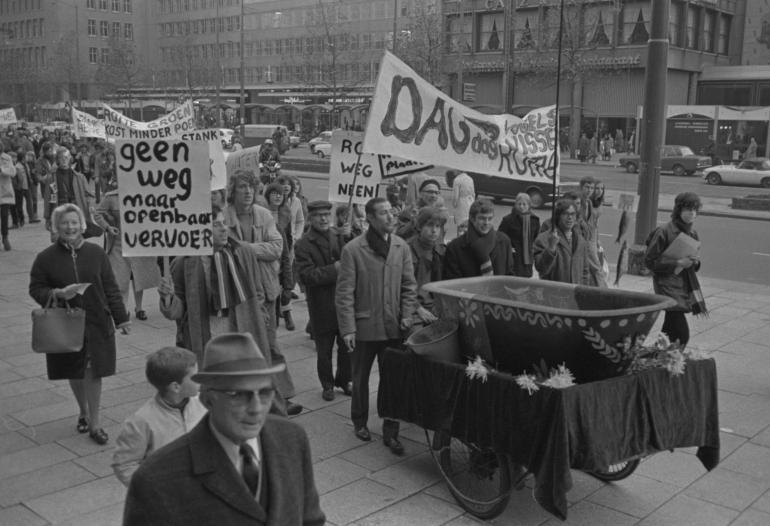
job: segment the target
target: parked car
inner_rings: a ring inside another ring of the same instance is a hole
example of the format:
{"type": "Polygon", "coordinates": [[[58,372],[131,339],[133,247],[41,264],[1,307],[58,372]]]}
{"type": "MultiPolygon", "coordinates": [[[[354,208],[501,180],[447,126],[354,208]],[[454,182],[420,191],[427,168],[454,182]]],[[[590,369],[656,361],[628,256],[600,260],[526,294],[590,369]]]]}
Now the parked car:
{"type": "Polygon", "coordinates": [[[289,137],[289,143],[291,148],[297,148],[299,145],[301,141],[299,134],[296,132],[290,132],[289,137]]]}
{"type": "Polygon", "coordinates": [[[331,142],[317,142],[313,148],[313,153],[317,155],[318,157],[322,159],[331,155],[331,142]]]}
{"type": "Polygon", "coordinates": [[[745,159],[737,165],[718,165],[707,168],[704,172],[704,177],[707,183],[714,185],[725,184],[750,185],[758,185],[766,188],[770,188],[770,159],[762,157],[745,159]]]}
{"type": "MultiPolygon", "coordinates": [[[[491,197],[498,203],[504,200],[514,200],[518,193],[527,193],[531,200],[532,208],[541,208],[547,204],[553,202],[553,185],[549,182],[541,182],[506,178],[477,173],[468,172],[474,182],[476,194],[491,197]]],[[[571,182],[561,182],[557,187],[557,192],[559,196],[567,191],[579,189],[579,184],[571,182]]]]}
{"type": "Polygon", "coordinates": [[[310,147],[310,151],[315,154],[315,148],[317,144],[322,143],[330,143],[331,141],[332,131],[324,131],[317,136],[310,140],[308,143],[310,147]]]}
{"type": "MultiPolygon", "coordinates": [[[[703,170],[712,165],[711,157],[701,155],[696,155],[688,146],[674,145],[664,145],[661,150],[661,172],[669,172],[676,176],[692,175],[703,170]]],[[[628,173],[637,173],[640,163],[640,155],[632,154],[619,157],[619,166],[624,167],[628,173]]]]}

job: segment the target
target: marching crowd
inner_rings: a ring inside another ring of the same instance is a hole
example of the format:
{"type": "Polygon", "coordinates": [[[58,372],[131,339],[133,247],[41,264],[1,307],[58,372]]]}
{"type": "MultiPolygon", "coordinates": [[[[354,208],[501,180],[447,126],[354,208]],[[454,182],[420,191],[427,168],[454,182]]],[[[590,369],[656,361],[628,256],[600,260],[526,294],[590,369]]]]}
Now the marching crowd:
{"type": "MultiPolygon", "coordinates": [[[[87,323],[81,352],[45,355],[49,379],[67,379],[80,410],[76,428],[100,445],[109,442],[99,417],[102,378],[116,374],[116,331],[130,333],[128,285],[134,283],[134,317],[146,320],[141,291],[158,287],[161,314],[177,323],[174,343],[147,356],[146,377],[158,393],[125,422],[116,441],[113,465],[117,477],[129,487],[124,520],[126,524],[241,524],[246,516],[266,522],[322,524],[324,520],[314,482],[307,438],[301,428],[282,417],[299,414],[304,408],[291,401],[296,389],[275,332],[281,319],[288,330],[295,330],[290,308],[297,284],[305,295],[309,314],[307,330],[317,350],[317,372],[323,400],[334,401],[336,389],[351,397],[351,417],[356,438],[369,442],[369,376],[375,359],[380,360],[386,347],[400,346],[410,333],[437,320],[433,299],[421,286],[442,279],[497,275],[530,277],[593,286],[607,286],[607,269],[596,229],[604,188],[591,177],[583,178],[578,191],[555,201],[553,219],[539,222],[526,193],[516,196],[513,209],[497,224],[493,204],[477,198],[469,175],[447,172],[458,237],[448,240],[448,212],[439,181],[424,174],[410,175],[403,193],[394,184],[385,196],[372,199],[363,207],[305,200],[299,180],[284,176],[265,186],[253,171],[238,169],[229,175],[227,189],[211,192],[214,255],[175,257],[167,270],[154,259],[122,256],[114,152],[102,141],[76,143],[66,134],[31,134],[21,130],[2,138],[3,151],[17,153],[11,172],[3,152],[0,184],[4,249],[11,250],[8,230],[45,219],[53,243],[37,255],[31,270],[29,293],[41,306],[60,299],[85,310],[87,323]],[[71,286],[77,282],[91,284],[82,294],[71,286]],[[104,235],[103,245],[86,241],[104,235]],[[38,191],[43,196],[42,210],[38,209],[38,191]]],[[[673,272],[678,265],[696,270],[700,262],[662,262],[660,254],[678,231],[689,232],[701,202],[691,196],[681,202],[669,229],[655,234],[648,263],[655,273],[656,289],[668,294],[679,285],[686,294],[689,284],[673,272]]],[[[684,314],[693,308],[688,295],[663,329],[686,342],[684,314]]],[[[404,453],[397,420],[383,421],[383,442],[396,456],[404,453]]]]}

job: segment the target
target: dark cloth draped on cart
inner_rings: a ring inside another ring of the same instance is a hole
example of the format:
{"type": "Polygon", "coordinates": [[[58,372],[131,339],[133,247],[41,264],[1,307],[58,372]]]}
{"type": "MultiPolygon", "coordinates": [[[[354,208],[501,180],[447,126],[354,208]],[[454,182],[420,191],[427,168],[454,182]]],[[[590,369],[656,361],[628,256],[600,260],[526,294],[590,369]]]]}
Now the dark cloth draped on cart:
{"type": "Polygon", "coordinates": [[[424,360],[410,352],[388,349],[381,364],[378,408],[380,416],[415,423],[429,429],[445,428],[450,421],[452,436],[510,454],[514,461],[528,467],[535,477],[534,499],[546,510],[564,520],[567,515],[566,493],[572,486],[570,468],[585,470],[606,470],[610,464],[672,448],[698,446],[697,456],[709,471],[719,463],[719,435],[716,372],[714,360],[689,361],[684,376],[673,377],[665,370],[658,369],[562,389],[542,388],[531,395],[517,385],[511,375],[491,373],[486,383],[468,378],[462,365],[424,360]]]}

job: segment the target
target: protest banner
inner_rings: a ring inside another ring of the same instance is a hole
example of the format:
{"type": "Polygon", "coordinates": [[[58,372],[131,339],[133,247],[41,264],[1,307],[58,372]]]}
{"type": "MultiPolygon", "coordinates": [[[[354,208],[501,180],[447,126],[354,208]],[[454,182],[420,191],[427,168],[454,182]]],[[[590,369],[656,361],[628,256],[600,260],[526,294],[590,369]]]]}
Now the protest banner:
{"type": "Polygon", "coordinates": [[[211,223],[211,205],[209,175],[208,144],[204,141],[160,140],[143,141],[116,140],[116,163],[120,209],[123,256],[161,256],[210,255],[213,251],[211,223]]]}
{"type": "Polygon", "coordinates": [[[106,139],[105,126],[104,120],[94,117],[87,113],[72,108],[71,111],[74,134],[76,138],[91,137],[102,139],[106,139]]]}
{"type": "Polygon", "coordinates": [[[155,120],[147,122],[136,121],[125,116],[103,103],[106,137],[116,139],[172,139],[194,130],[194,114],[192,102],[189,100],[167,114],[155,120]]]}
{"type": "Polygon", "coordinates": [[[370,107],[362,152],[394,155],[415,161],[508,178],[551,182],[554,176],[554,166],[556,159],[556,106],[535,109],[522,118],[506,114],[487,115],[462,105],[424,80],[398,58],[386,51],[379,72],[374,96],[370,107]]]}
{"type": "Polygon", "coordinates": [[[0,127],[6,127],[10,125],[10,124],[14,124],[18,122],[17,119],[14,108],[8,108],[4,109],[0,109],[0,127]]]}
{"type": "Polygon", "coordinates": [[[226,161],[221,141],[225,135],[218,129],[206,129],[204,130],[198,130],[181,135],[181,139],[189,141],[207,141],[208,145],[210,177],[211,190],[226,189],[227,179],[226,161]]]}

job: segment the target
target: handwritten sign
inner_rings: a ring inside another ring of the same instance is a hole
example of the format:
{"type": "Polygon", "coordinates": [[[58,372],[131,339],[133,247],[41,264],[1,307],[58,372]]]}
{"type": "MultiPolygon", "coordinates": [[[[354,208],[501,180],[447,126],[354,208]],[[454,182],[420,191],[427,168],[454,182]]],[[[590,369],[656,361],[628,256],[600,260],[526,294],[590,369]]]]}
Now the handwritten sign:
{"type": "Polygon", "coordinates": [[[523,118],[505,114],[486,115],[460,104],[424,80],[405,64],[389,52],[385,52],[369,114],[363,148],[364,153],[392,154],[415,161],[508,178],[549,182],[553,179],[556,156],[556,111],[554,106],[535,109],[523,118]]]}
{"type": "Polygon", "coordinates": [[[178,137],[195,129],[192,101],[188,101],[167,114],[153,121],[147,122],[136,121],[125,116],[103,103],[106,137],[116,139],[169,139],[178,137]]]}
{"type": "Polygon", "coordinates": [[[208,146],[205,141],[160,140],[139,141],[117,140],[116,145],[116,161],[121,220],[123,256],[158,256],[207,255],[213,252],[211,221],[208,146]]]}
{"type": "Polygon", "coordinates": [[[352,199],[353,204],[364,204],[371,199],[379,196],[379,186],[382,180],[380,162],[377,155],[362,153],[363,134],[359,132],[343,131],[339,130],[332,133],[331,146],[331,157],[329,177],[329,201],[346,203],[352,199]]]}
{"type": "Polygon", "coordinates": [[[17,119],[14,108],[8,108],[6,109],[0,109],[0,127],[9,126],[7,125],[13,124],[18,122],[17,119]]]}
{"type": "Polygon", "coordinates": [[[211,190],[225,189],[227,184],[227,178],[226,161],[221,141],[224,137],[224,133],[217,129],[208,129],[204,130],[198,130],[184,134],[180,137],[184,140],[193,141],[207,141],[208,145],[210,178],[211,190]]]}
{"type": "Polygon", "coordinates": [[[102,139],[106,139],[105,126],[104,120],[94,117],[87,113],[72,108],[71,111],[73,125],[75,137],[79,138],[86,137],[93,137],[102,139]]]}

